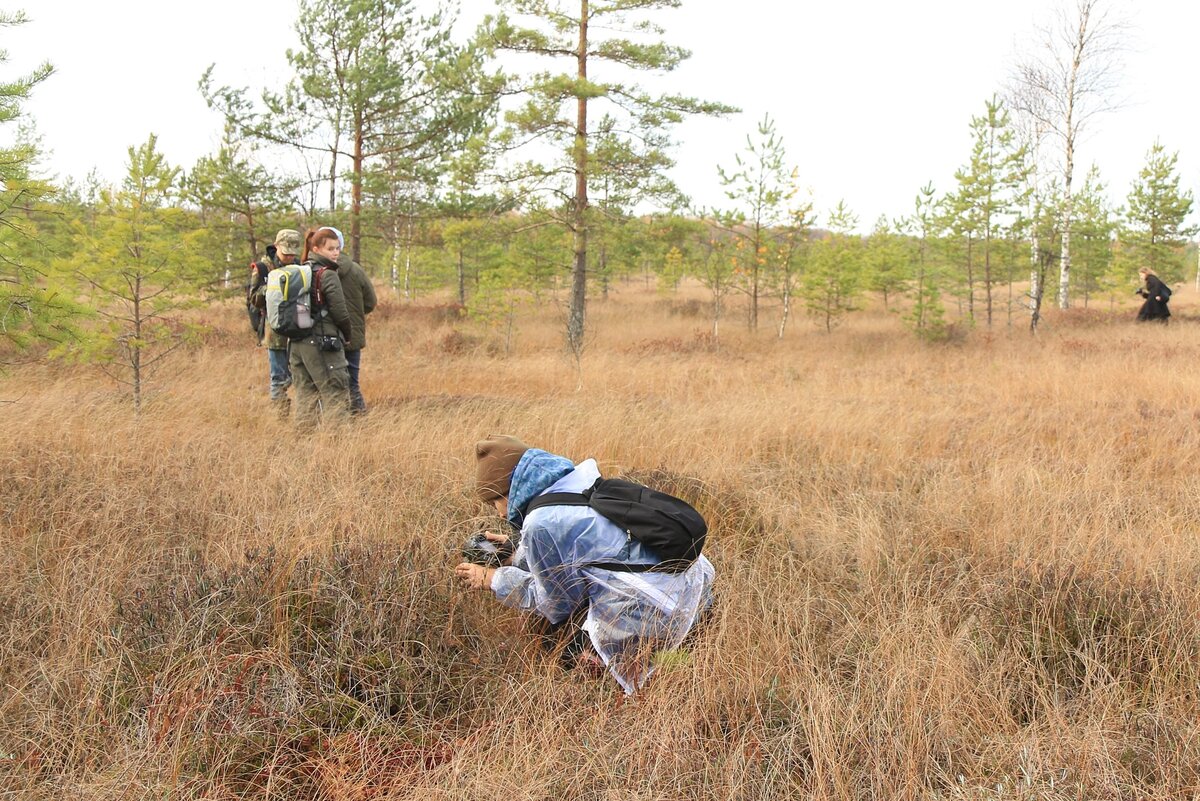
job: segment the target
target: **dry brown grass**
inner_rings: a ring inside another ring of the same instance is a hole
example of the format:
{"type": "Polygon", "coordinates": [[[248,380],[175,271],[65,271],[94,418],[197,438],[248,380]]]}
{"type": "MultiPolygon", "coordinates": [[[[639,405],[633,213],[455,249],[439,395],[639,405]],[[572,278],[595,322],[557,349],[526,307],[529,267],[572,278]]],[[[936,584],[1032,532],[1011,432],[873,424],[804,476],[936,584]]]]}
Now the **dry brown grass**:
{"type": "Polygon", "coordinates": [[[246,345],[237,309],[159,385],[140,421],[100,379],[62,366],[23,367],[0,382],[7,422],[0,434],[0,791],[14,798],[563,799],[1191,799],[1200,795],[1200,478],[1200,326],[1144,327],[1100,314],[1052,315],[1037,341],[1019,332],[975,333],[958,345],[922,346],[881,311],[857,316],[829,337],[799,320],[782,343],[725,322],[719,351],[686,297],[666,301],[629,289],[591,307],[596,332],[579,374],[559,349],[560,318],[548,310],[520,323],[514,355],[504,359],[494,337],[442,310],[393,307],[378,317],[365,358],[364,388],[374,411],[363,423],[299,434],[267,411],[265,354],[246,345]],[[511,432],[548,449],[649,478],[693,498],[710,519],[719,598],[713,621],[688,653],[670,655],[649,688],[626,702],[610,682],[560,672],[526,642],[517,616],[452,585],[455,550],[472,520],[470,443],[490,432],[511,432]]]}

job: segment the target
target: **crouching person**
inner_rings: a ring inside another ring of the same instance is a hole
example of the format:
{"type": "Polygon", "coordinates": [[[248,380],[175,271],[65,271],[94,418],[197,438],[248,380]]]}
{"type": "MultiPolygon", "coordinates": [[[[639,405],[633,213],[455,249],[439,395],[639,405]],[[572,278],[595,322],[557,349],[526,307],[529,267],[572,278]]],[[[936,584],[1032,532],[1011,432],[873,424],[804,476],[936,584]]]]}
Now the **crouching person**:
{"type": "MultiPolygon", "coordinates": [[[[692,557],[668,563],[628,531],[578,498],[602,479],[594,458],[579,463],[530,447],[512,437],[498,436],[476,443],[477,495],[520,531],[519,543],[507,564],[493,568],[465,561],[456,567],[456,575],[468,588],[492,591],[502,604],[540,616],[549,626],[569,626],[578,621],[585,648],[580,659],[600,662],[628,694],[637,691],[654,671],[651,660],[655,652],[678,647],[711,603],[712,564],[697,552],[703,533],[692,557]]],[[[491,535],[493,542],[506,539],[505,535],[491,535]]]]}

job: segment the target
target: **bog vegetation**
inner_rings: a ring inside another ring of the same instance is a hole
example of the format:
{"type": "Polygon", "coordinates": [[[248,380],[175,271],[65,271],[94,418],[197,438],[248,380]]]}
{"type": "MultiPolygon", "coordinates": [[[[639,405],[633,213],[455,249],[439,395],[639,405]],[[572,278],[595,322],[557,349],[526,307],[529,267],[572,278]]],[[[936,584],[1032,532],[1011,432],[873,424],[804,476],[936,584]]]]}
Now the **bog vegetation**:
{"type": "Polygon", "coordinates": [[[1132,299],[1117,314],[1052,311],[1034,348],[1020,335],[932,346],[912,339],[878,301],[839,331],[776,340],[734,330],[716,347],[699,312],[700,286],[664,300],[631,279],[593,307],[594,338],[583,360],[583,389],[561,342],[561,317],[547,310],[522,315],[520,348],[506,355],[501,337],[443,307],[388,300],[373,323],[364,388],[374,407],[368,419],[299,436],[264,403],[265,366],[235,302],[204,308],[209,325],[136,413],[105,379],[57,364],[20,368],[0,384],[10,404],[0,441],[5,566],[0,595],[0,787],[20,798],[639,798],[1192,798],[1200,780],[1197,497],[1196,371],[1200,337],[1191,323],[1148,329],[1129,322],[1132,299]],[[482,511],[472,498],[472,442],[497,430],[656,484],[692,500],[709,519],[719,595],[712,620],[688,650],[664,654],[655,680],[631,701],[610,680],[563,672],[525,637],[520,617],[458,587],[451,574],[460,544],[482,511]]]}
{"type": "MultiPolygon", "coordinates": [[[[791,154],[769,115],[751,125],[743,148],[710,164],[727,202],[696,209],[666,180],[672,131],[689,116],[734,113],[716,100],[654,94],[633,78],[674,68],[688,56],[644,16],[673,0],[593,3],[552,14],[544,4],[505,0],[469,41],[456,41],[450,19],[399,0],[302,0],[287,86],[223,85],[219,63],[199,83],[226,135],[218,151],[189,166],[171,164],[153,135],[131,145],[121,181],[56,177],[29,128],[0,151],[0,596],[0,790],[19,798],[560,799],[858,798],[965,799],[1194,798],[1200,787],[1200,553],[1196,550],[1198,357],[1192,203],[1169,144],[1148,142],[1144,171],[1130,188],[1108,188],[1099,164],[1075,171],[1076,135],[1102,120],[1121,37],[1098,0],[1080,0],[1061,37],[965,121],[955,185],[914,187],[914,205],[871,223],[844,201],[804,194],[804,154],[791,154]],[[469,444],[497,432],[649,482],[689,499],[709,518],[719,596],[712,619],[688,649],[664,654],[647,690],[627,700],[606,680],[563,672],[527,641],[520,617],[460,591],[451,577],[460,541],[478,525],[469,444]],[[336,224],[384,298],[370,320],[363,381],[372,413],[352,424],[299,432],[266,406],[266,362],[248,330],[241,297],[247,270],[279,228],[336,224]],[[1136,269],[1148,265],[1175,288],[1171,326],[1134,326],[1136,269]],[[587,37],[630,29],[632,39],[587,37]]],[[[50,64],[0,84],[0,125],[19,119],[22,100],[54,72],[50,64]]]]}

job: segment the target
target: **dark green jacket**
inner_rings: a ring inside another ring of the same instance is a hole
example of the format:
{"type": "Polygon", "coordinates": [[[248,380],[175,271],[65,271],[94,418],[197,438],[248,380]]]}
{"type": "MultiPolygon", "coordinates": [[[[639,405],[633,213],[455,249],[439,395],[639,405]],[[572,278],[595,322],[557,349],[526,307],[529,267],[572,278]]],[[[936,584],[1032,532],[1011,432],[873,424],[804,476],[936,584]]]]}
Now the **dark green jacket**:
{"type": "Polygon", "coordinates": [[[351,319],[341,281],[338,272],[338,265],[318,255],[312,254],[306,262],[312,266],[315,285],[317,272],[322,266],[327,268],[320,276],[320,290],[323,301],[315,311],[319,316],[313,327],[313,336],[340,334],[345,341],[349,341],[352,334],[351,319]]]}
{"type": "Polygon", "coordinates": [[[345,349],[351,351],[362,350],[366,344],[366,316],[376,308],[377,296],[371,280],[360,265],[343,252],[338,261],[339,267],[338,271],[350,316],[352,332],[345,349]]]}

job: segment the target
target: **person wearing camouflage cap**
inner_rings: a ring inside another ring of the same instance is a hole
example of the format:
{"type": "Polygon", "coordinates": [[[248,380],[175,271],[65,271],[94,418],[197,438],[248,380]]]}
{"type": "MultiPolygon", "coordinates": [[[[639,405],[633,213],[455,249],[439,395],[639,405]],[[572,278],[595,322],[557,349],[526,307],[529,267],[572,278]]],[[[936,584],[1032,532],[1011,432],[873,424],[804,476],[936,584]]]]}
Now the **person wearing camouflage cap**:
{"type": "MultiPolygon", "coordinates": [[[[260,344],[266,344],[269,367],[269,396],[272,403],[278,406],[282,416],[287,417],[290,412],[290,400],[287,392],[293,381],[289,365],[289,339],[263,325],[260,334],[260,344]]],[[[261,262],[252,265],[253,303],[261,309],[265,320],[265,309],[266,277],[271,269],[296,263],[300,255],[302,245],[301,234],[296,229],[282,229],[277,232],[274,242],[267,250],[269,261],[260,267],[261,262]]]]}

